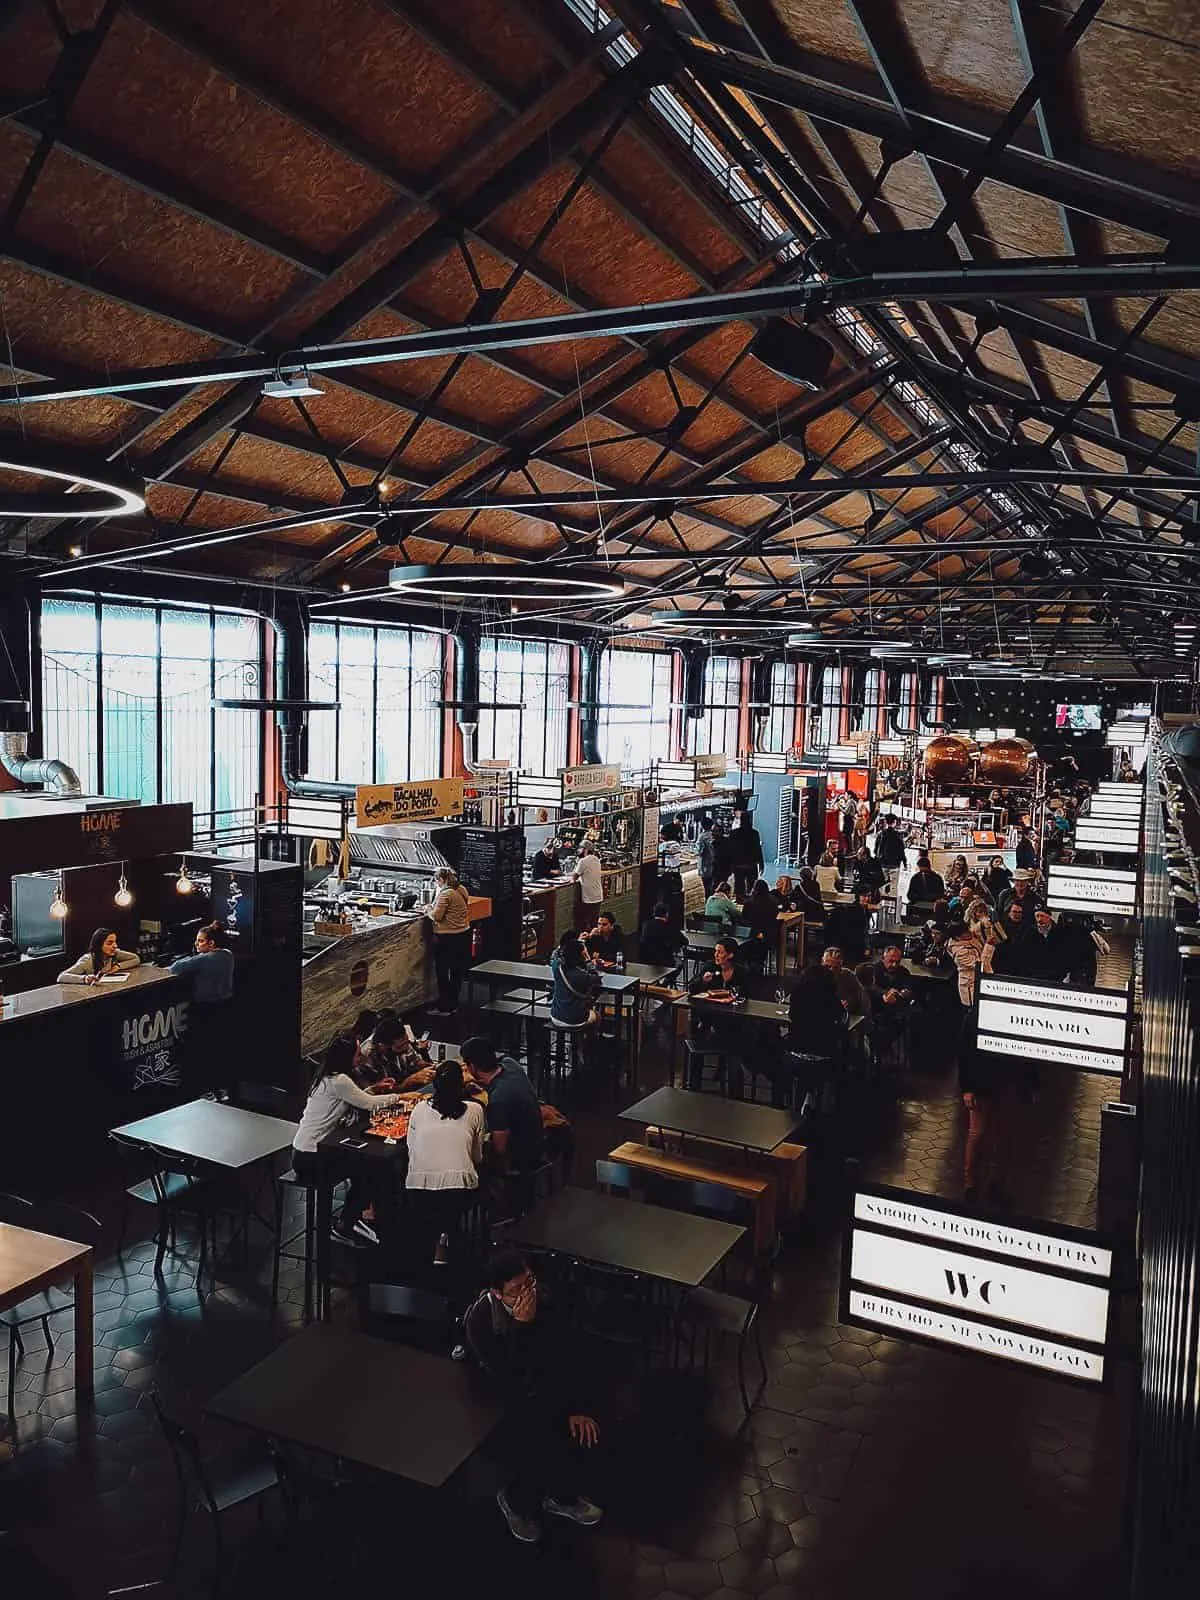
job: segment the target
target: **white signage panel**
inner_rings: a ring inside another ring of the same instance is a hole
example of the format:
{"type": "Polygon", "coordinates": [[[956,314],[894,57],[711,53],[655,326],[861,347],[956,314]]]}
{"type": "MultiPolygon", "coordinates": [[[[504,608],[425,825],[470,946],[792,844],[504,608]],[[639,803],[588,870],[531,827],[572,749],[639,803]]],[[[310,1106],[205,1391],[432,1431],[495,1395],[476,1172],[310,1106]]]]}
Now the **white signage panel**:
{"type": "Polygon", "coordinates": [[[1113,1255],[1091,1233],[996,1221],[914,1192],[866,1186],[855,1193],[843,1261],[841,1316],[845,1320],[900,1336],[930,1341],[1093,1383],[1104,1381],[1113,1255]]]}
{"type": "Polygon", "coordinates": [[[1138,854],[1141,827],[1105,819],[1091,821],[1080,817],[1075,826],[1075,848],[1083,850],[1109,852],[1116,854],[1138,854]]]}
{"type": "Polygon", "coordinates": [[[1137,792],[1129,801],[1117,795],[1098,795],[1090,801],[1085,816],[1090,817],[1122,817],[1139,820],[1143,811],[1142,796],[1137,792]]]}
{"type": "Polygon", "coordinates": [[[1091,912],[1098,914],[1133,916],[1137,914],[1137,874],[1134,870],[1121,868],[1097,868],[1051,863],[1048,872],[1047,903],[1050,910],[1091,912]]]}
{"type": "Polygon", "coordinates": [[[1073,989],[980,974],[977,1047],[986,1052],[1025,1060],[1049,1062],[1120,1077],[1123,1073],[1128,1039],[1129,997],[1124,991],[1073,989]]]}

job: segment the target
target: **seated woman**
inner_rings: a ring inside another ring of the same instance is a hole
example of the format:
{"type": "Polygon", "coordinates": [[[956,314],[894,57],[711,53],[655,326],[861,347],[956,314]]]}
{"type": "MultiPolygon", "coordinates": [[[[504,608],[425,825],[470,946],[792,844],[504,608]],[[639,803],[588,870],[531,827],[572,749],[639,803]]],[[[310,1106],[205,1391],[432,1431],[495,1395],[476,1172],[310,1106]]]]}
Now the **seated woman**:
{"type": "Polygon", "coordinates": [[[117,934],[112,930],[100,927],[91,936],[88,950],[58,975],[57,982],[61,984],[95,985],[103,977],[123,973],[138,967],[141,961],[137,954],[119,948],[117,934]]]}
{"type": "Polygon", "coordinates": [[[803,913],[807,920],[822,922],[825,915],[825,908],[821,893],[820,885],[812,868],[805,867],[801,870],[790,897],[790,909],[803,913]]]}
{"type": "Polygon", "coordinates": [[[743,943],[741,953],[745,963],[761,971],[778,933],[778,908],[775,898],[764,880],[760,878],[753,885],[742,911],[742,920],[749,930],[749,936],[743,943]]]}
{"type": "Polygon", "coordinates": [[[726,879],[715,885],[713,894],[709,896],[706,902],[704,914],[706,918],[722,919],[731,926],[737,922],[741,908],[733,897],[732,886],[726,879]]]}
{"type": "Polygon", "coordinates": [[[746,983],[739,942],[731,936],[719,938],[715,947],[713,963],[689,984],[689,993],[694,995],[721,994],[734,991],[744,991],[746,983]]]}
{"type": "Polygon", "coordinates": [[[550,960],[553,983],[550,1005],[550,1020],[560,1026],[580,1028],[595,1020],[594,1004],[603,987],[600,975],[588,960],[582,943],[577,932],[569,929],[561,938],[550,960]]]}
{"type": "MultiPolygon", "coordinates": [[[[298,1177],[307,1185],[317,1184],[317,1149],[322,1140],[356,1112],[365,1112],[397,1104],[401,1098],[396,1094],[371,1095],[358,1086],[351,1075],[355,1051],[353,1041],[339,1037],[329,1048],[313,1080],[293,1143],[293,1167],[298,1177]]],[[[363,1214],[374,1198],[370,1181],[355,1177],[349,1186],[339,1222],[334,1225],[333,1237],[340,1242],[356,1246],[380,1243],[374,1227],[363,1220],[363,1214]]]]}
{"type": "Polygon", "coordinates": [[[479,1188],[479,1168],[483,1160],[485,1115],[481,1103],[467,1096],[461,1062],[447,1059],[436,1068],[431,1098],[418,1100],[410,1116],[407,1139],[408,1166],[405,1189],[420,1192],[420,1208],[439,1228],[433,1264],[446,1264],[450,1237],[479,1188]]]}

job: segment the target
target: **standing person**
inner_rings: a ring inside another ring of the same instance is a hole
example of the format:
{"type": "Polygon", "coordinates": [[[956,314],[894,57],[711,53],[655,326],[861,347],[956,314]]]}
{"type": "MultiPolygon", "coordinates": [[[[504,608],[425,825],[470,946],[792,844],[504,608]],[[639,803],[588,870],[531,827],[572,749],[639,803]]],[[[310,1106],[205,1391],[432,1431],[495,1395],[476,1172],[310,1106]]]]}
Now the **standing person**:
{"type": "Polygon", "coordinates": [[[191,1003],[188,1014],[188,1050],[197,1081],[220,1093],[236,1075],[237,1063],[229,1061],[232,1027],[223,1025],[224,1008],[233,995],[234,955],[228,947],[226,933],[218,923],[211,923],[200,928],[195,935],[193,954],[176,959],[168,969],[173,975],[189,977],[191,984],[191,1003]]]}
{"type": "Polygon", "coordinates": [[[434,1077],[431,1098],[417,1101],[410,1116],[406,1143],[408,1160],[406,1190],[420,1192],[420,1207],[437,1227],[438,1235],[433,1258],[435,1266],[447,1263],[450,1238],[479,1190],[478,1172],[483,1160],[485,1113],[478,1101],[467,1099],[461,1062],[448,1059],[439,1065],[434,1077]]]}
{"type": "Polygon", "coordinates": [[[753,827],[749,813],[745,812],[739,816],[738,825],[733,831],[730,840],[730,846],[734,875],[735,890],[739,898],[745,900],[753,883],[763,870],[764,860],[761,838],[757,830],[753,827]]]}
{"type": "Polygon", "coordinates": [[[859,803],[857,796],[848,789],[838,799],[836,804],[841,820],[841,834],[844,851],[847,855],[853,850],[855,843],[855,825],[858,817],[859,803]]]}
{"type": "Polygon", "coordinates": [[[593,927],[604,897],[602,868],[599,856],[594,846],[584,843],[571,877],[579,884],[580,892],[577,927],[585,931],[593,927]]]}
{"type": "Polygon", "coordinates": [[[990,1205],[1009,1205],[1007,1180],[1022,1103],[1036,1091],[1036,1073],[1029,1063],[1019,1058],[981,1050],[977,1046],[977,1007],[971,1007],[964,1019],[959,1042],[959,1082],[963,1103],[969,1116],[964,1156],[964,1199],[969,1203],[978,1199],[982,1188],[990,1205]]]}
{"type": "Polygon", "coordinates": [[[471,937],[467,893],[452,869],[444,868],[435,872],[436,898],[427,913],[433,923],[435,943],[434,956],[438,990],[437,1005],[428,1009],[431,1016],[450,1016],[457,1011],[462,980],[469,967],[471,937]]]}
{"type": "Polygon", "coordinates": [[[917,869],[909,881],[907,888],[907,900],[910,906],[917,904],[930,905],[943,898],[946,892],[945,882],[941,875],[934,870],[929,855],[923,851],[918,856],[917,869]]]}
{"type": "Polygon", "coordinates": [[[712,894],[716,879],[716,862],[717,846],[721,837],[721,830],[718,823],[712,821],[701,835],[697,845],[698,867],[706,898],[712,894]]]}
{"type": "Polygon", "coordinates": [[[60,984],[95,985],[104,977],[125,973],[140,966],[138,954],[120,949],[115,930],[100,928],[92,934],[87,951],[59,974],[56,981],[60,984]]]}
{"type": "Polygon", "coordinates": [[[582,1526],[595,1526],[603,1517],[602,1509],[579,1491],[589,1452],[599,1443],[600,1432],[592,1390],[594,1365],[576,1350],[568,1326],[562,1321],[523,1257],[515,1251],[502,1251],[489,1262],[485,1276],[486,1288],[463,1317],[464,1344],[481,1369],[499,1389],[523,1403],[506,1436],[517,1457],[516,1474],[495,1496],[512,1535],[520,1542],[534,1544],[541,1538],[540,1512],[564,1518],[582,1526]]]}
{"type": "Polygon", "coordinates": [[[872,857],[864,844],[858,849],[851,865],[851,891],[857,895],[868,893],[873,902],[877,902],[884,884],[886,875],[882,866],[872,857]]]}
{"type": "Polygon", "coordinates": [[[1065,912],[1060,915],[1058,926],[1059,949],[1068,982],[1081,987],[1094,988],[1097,980],[1099,954],[1108,952],[1108,946],[1096,930],[1095,920],[1090,913],[1065,912]]]}
{"type": "Polygon", "coordinates": [[[1050,912],[1040,908],[1034,914],[1035,934],[1031,943],[1029,975],[1057,983],[1065,980],[1070,964],[1069,952],[1064,947],[1060,932],[1050,912]]]}
{"type": "MultiPolygon", "coordinates": [[[[329,1047],[313,1079],[293,1143],[293,1169],[307,1186],[316,1186],[319,1142],[355,1112],[366,1112],[399,1104],[399,1094],[372,1095],[359,1088],[351,1075],[354,1059],[354,1042],[341,1036],[329,1047]]],[[[370,1177],[355,1177],[350,1183],[339,1220],[334,1226],[332,1237],[340,1243],[378,1245],[380,1239],[373,1226],[363,1220],[363,1214],[374,1198],[370,1177]]],[[[365,1174],[373,1169],[364,1166],[365,1174]]]]}
{"type": "Polygon", "coordinates": [[[960,919],[951,923],[947,930],[947,948],[957,970],[957,991],[960,1002],[966,1010],[973,1005],[976,996],[977,974],[981,966],[988,972],[991,967],[991,948],[982,932],[960,919]]]}
{"type": "Polygon", "coordinates": [[[998,973],[1011,976],[1035,977],[1040,954],[1034,942],[1038,937],[1031,918],[1027,920],[1025,904],[1014,900],[1002,922],[1003,941],[996,949],[994,967],[998,973]]]}
{"type": "Polygon", "coordinates": [[[957,891],[965,881],[969,874],[969,868],[965,855],[959,854],[953,861],[946,876],[946,888],[951,891],[957,891]]]}
{"type": "Polygon", "coordinates": [[[994,904],[998,903],[1002,895],[1012,886],[1012,876],[1005,864],[1002,856],[995,856],[979,882],[994,904]]]}
{"type": "Polygon", "coordinates": [[[558,839],[551,836],[534,854],[531,865],[531,876],[534,881],[549,879],[558,876],[560,872],[560,848],[558,839]]]}
{"type": "Polygon", "coordinates": [[[875,861],[886,871],[896,868],[904,868],[907,864],[907,856],[903,837],[896,828],[894,816],[888,814],[883,817],[881,827],[875,841],[875,861]]]}
{"type": "Polygon", "coordinates": [[[1032,871],[1038,868],[1038,852],[1027,827],[1021,825],[1015,851],[1017,868],[1032,871]]]}

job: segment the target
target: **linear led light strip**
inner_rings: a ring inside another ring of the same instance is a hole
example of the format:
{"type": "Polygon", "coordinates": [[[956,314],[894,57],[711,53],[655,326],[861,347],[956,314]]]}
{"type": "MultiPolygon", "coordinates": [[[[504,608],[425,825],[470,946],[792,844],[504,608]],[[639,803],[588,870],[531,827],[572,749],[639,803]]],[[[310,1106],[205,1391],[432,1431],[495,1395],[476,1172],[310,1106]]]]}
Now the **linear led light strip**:
{"type": "MultiPolygon", "coordinates": [[[[648,97],[653,108],[681,142],[718,181],[769,246],[788,231],[764,197],[743,176],[672,91],[656,85],[648,97]],[[775,225],[776,233],[767,230],[767,218],[775,225]]],[[[875,365],[889,360],[891,355],[860,314],[849,308],[834,308],[829,317],[875,365]]],[[[915,382],[901,379],[891,390],[926,427],[948,426],[949,421],[915,382]]],[[[567,9],[592,35],[599,34],[615,20],[596,0],[562,0],[567,9]]],[[[1019,503],[1001,489],[987,489],[980,495],[1001,508],[1007,517],[1023,518],[1016,526],[1030,537],[1040,537],[1047,531],[1024,514],[1019,503]]],[[[637,45],[626,32],[609,44],[607,53],[616,64],[624,67],[638,55],[637,45]]],[[[947,450],[961,466],[977,471],[982,468],[982,458],[967,443],[949,442],[947,450]]],[[[799,243],[784,241],[776,251],[783,259],[798,260],[804,253],[799,243]]],[[[909,338],[898,306],[880,308],[898,326],[902,337],[909,338]]],[[[797,201],[797,209],[807,216],[806,208],[797,201]]]]}

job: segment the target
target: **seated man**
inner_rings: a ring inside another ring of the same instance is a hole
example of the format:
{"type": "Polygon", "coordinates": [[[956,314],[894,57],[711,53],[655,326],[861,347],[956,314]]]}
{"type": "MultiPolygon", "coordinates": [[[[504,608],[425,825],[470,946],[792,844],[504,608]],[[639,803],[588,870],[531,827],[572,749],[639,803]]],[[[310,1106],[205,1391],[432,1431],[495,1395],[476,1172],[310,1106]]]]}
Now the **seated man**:
{"type": "Polygon", "coordinates": [[[885,867],[871,857],[865,845],[859,848],[851,864],[851,891],[860,898],[865,892],[870,903],[877,903],[886,879],[885,867]]]}
{"type": "Polygon", "coordinates": [[[933,971],[951,974],[956,971],[955,962],[948,949],[946,928],[932,923],[925,930],[917,958],[917,963],[933,971]]]}
{"type": "Polygon", "coordinates": [[[485,1125],[489,1138],[488,1186],[493,1202],[502,1205],[512,1198],[510,1179],[519,1184],[540,1165],[544,1157],[543,1114],[533,1085],[527,1074],[513,1058],[498,1058],[489,1039],[476,1035],[462,1042],[460,1056],[473,1082],[486,1091],[485,1125]]]}
{"type": "Polygon", "coordinates": [[[541,1535],[538,1511],[565,1518],[581,1526],[593,1526],[602,1519],[602,1509],[579,1492],[588,1453],[599,1442],[600,1430],[594,1414],[592,1363],[580,1355],[568,1331],[521,1254],[508,1249],[495,1255],[486,1269],[486,1287],[463,1318],[464,1344],[493,1385],[524,1403],[503,1434],[518,1456],[516,1475],[495,1497],[514,1537],[523,1543],[536,1543],[541,1535]]]}
{"type": "Polygon", "coordinates": [[[830,944],[823,952],[821,965],[831,973],[839,999],[850,1016],[866,1015],[867,1003],[862,987],[852,971],[845,967],[842,948],[830,944]]]}
{"type": "Polygon", "coordinates": [[[866,958],[868,951],[870,922],[872,907],[871,897],[867,891],[863,891],[854,905],[835,905],[830,911],[826,919],[826,934],[829,941],[841,950],[846,960],[856,962],[866,958]]]}
{"type": "Polygon", "coordinates": [[[669,967],[677,965],[687,945],[687,940],[681,930],[671,925],[669,909],[665,902],[659,901],[654,905],[652,916],[643,923],[639,936],[639,958],[644,963],[669,967]]]}
{"type": "Polygon", "coordinates": [[[905,1013],[912,1004],[914,997],[911,975],[903,963],[903,952],[899,945],[890,945],[884,951],[881,959],[872,963],[876,1001],[873,1020],[882,1028],[899,1027],[905,1013]]]}
{"type": "Polygon", "coordinates": [[[598,914],[596,927],[582,938],[593,964],[602,969],[613,970],[624,952],[624,935],[611,910],[605,909],[598,914]]]}
{"type": "Polygon", "coordinates": [[[914,904],[930,905],[943,898],[946,891],[944,879],[933,869],[929,855],[923,851],[918,857],[917,869],[907,885],[907,900],[910,906],[914,904]]]}

